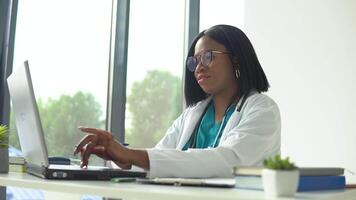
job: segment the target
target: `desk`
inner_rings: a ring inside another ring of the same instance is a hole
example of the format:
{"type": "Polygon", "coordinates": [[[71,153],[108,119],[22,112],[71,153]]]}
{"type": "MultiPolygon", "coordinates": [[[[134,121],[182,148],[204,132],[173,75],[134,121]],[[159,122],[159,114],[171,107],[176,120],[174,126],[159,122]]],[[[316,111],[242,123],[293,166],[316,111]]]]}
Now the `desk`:
{"type": "MultiPolygon", "coordinates": [[[[352,189],[337,191],[309,192],[297,193],[294,198],[265,198],[262,191],[245,190],[232,188],[217,188],[195,187],[168,186],[160,185],[151,185],[132,182],[133,183],[114,183],[107,181],[72,181],[50,180],[45,180],[31,175],[11,172],[8,174],[0,174],[0,185],[4,186],[25,187],[23,188],[39,189],[55,193],[58,199],[62,199],[73,198],[80,199],[82,194],[94,195],[112,198],[121,198],[125,200],[136,200],[140,199],[151,200],[160,200],[164,199],[175,200],[188,200],[192,199],[199,200],[237,200],[242,199],[246,200],[255,199],[274,199],[278,200],[287,199],[356,199],[356,189],[352,189]]],[[[46,199],[54,199],[54,195],[50,197],[45,195],[46,199]]]]}

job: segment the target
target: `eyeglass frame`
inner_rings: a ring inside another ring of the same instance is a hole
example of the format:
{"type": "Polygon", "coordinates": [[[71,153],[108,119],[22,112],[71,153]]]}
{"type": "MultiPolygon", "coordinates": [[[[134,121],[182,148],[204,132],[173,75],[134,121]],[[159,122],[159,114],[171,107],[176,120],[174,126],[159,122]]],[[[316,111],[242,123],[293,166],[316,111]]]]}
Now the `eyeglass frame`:
{"type": "Polygon", "coordinates": [[[213,59],[213,53],[220,54],[227,54],[231,55],[231,53],[229,52],[225,52],[214,50],[204,50],[200,52],[199,55],[195,56],[190,56],[187,58],[186,65],[189,71],[194,72],[195,72],[196,69],[199,63],[201,63],[204,67],[208,67],[208,65],[210,65],[213,59]],[[203,63],[202,56],[203,53],[206,53],[209,52],[211,53],[211,58],[210,58],[208,63],[206,64],[203,63]],[[194,70],[193,70],[189,67],[189,63],[187,62],[192,61],[192,57],[193,58],[195,63],[194,70]],[[198,59],[199,57],[199,61],[198,63],[198,59]]]}

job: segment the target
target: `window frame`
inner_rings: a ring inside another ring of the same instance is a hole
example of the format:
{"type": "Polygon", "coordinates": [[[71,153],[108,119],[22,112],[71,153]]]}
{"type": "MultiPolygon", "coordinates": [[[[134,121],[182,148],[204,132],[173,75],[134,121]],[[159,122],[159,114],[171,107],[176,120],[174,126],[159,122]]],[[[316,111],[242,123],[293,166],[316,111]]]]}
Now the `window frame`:
{"type": "Polygon", "coordinates": [[[18,5],[18,0],[6,0],[1,2],[0,10],[2,14],[0,17],[0,78],[0,123],[9,126],[10,120],[10,97],[7,85],[7,78],[12,72],[13,66],[14,42],[15,40],[16,24],[18,5]]]}

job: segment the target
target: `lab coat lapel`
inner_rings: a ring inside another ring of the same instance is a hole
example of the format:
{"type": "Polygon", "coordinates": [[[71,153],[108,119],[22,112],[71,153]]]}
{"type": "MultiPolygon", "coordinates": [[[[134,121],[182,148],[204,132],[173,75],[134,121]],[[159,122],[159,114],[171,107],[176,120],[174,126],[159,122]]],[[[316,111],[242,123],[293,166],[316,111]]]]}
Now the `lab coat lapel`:
{"type": "Polygon", "coordinates": [[[236,126],[239,122],[241,118],[241,113],[235,110],[233,114],[232,114],[225,127],[223,133],[221,137],[220,142],[225,140],[227,136],[227,133],[236,126]]]}
{"type": "Polygon", "coordinates": [[[177,146],[177,149],[182,150],[185,145],[191,136],[197,123],[198,123],[206,107],[210,101],[211,101],[212,97],[207,98],[209,99],[204,100],[200,103],[199,103],[194,107],[192,109],[187,115],[187,116],[184,123],[185,124],[183,128],[182,136],[177,146]]]}
{"type": "MultiPolygon", "coordinates": [[[[240,99],[236,106],[236,110],[234,112],[227,123],[224,130],[220,140],[220,142],[224,141],[228,135],[226,134],[231,130],[237,126],[238,126],[239,122],[240,122],[243,111],[247,100],[243,103],[242,100],[244,98],[240,98],[240,99]],[[238,107],[239,109],[240,105],[242,106],[241,110],[239,112],[237,109],[238,107]],[[242,105],[240,104],[244,104],[242,105]]],[[[253,95],[258,93],[258,92],[254,90],[249,93],[248,94],[247,98],[253,95]]]]}
{"type": "Polygon", "coordinates": [[[236,106],[236,110],[234,112],[231,116],[224,129],[223,133],[221,137],[220,142],[225,140],[228,132],[239,124],[241,118],[243,107],[242,108],[239,112],[238,109],[241,105],[243,103],[242,100],[244,98],[240,98],[240,99],[236,106]]]}

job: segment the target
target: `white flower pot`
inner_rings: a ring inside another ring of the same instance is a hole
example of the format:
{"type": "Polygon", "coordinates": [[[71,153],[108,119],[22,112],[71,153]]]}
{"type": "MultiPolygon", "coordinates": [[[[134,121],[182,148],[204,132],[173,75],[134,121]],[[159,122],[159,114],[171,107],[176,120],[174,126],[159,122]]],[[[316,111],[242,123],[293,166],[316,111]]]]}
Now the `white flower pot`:
{"type": "Polygon", "coordinates": [[[266,196],[293,196],[296,192],[298,187],[299,181],[299,170],[279,170],[263,169],[262,172],[262,177],[264,192],[266,196]]]}

